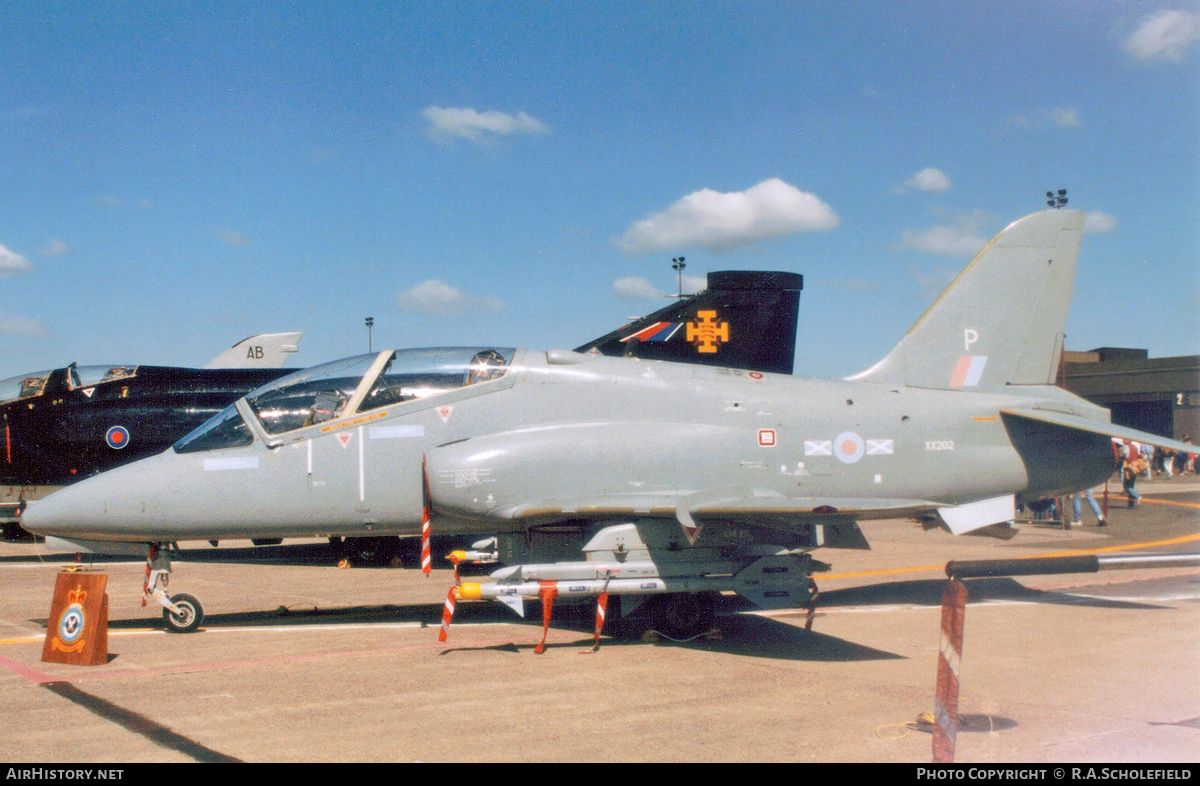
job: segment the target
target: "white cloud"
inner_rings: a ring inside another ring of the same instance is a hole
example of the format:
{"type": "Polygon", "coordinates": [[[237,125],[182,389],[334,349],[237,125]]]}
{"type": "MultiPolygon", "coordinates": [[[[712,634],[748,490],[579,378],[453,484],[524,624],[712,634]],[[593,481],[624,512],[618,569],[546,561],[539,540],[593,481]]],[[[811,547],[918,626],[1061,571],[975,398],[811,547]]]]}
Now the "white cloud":
{"type": "Polygon", "coordinates": [[[1047,110],[1049,118],[1054,125],[1064,128],[1070,128],[1079,126],[1080,122],[1077,109],[1074,107],[1060,107],[1047,110]]]}
{"type": "Polygon", "coordinates": [[[927,167],[918,172],[905,183],[909,186],[924,191],[942,192],[950,189],[951,183],[949,176],[940,170],[932,167],[927,167]]]}
{"type": "Polygon", "coordinates": [[[682,293],[686,295],[695,294],[703,290],[707,287],[707,277],[688,275],[684,274],[682,278],[682,293]]]}
{"type": "Polygon", "coordinates": [[[21,255],[11,251],[0,244],[0,277],[26,273],[32,270],[32,265],[28,259],[21,255]]]}
{"type": "Polygon", "coordinates": [[[42,255],[48,257],[60,256],[70,250],[64,242],[57,238],[53,238],[42,250],[42,255]]]}
{"type": "Polygon", "coordinates": [[[1073,106],[1064,106],[1039,109],[1029,113],[1019,113],[1006,117],[1003,122],[1006,127],[1020,129],[1041,129],[1049,127],[1066,128],[1074,128],[1081,125],[1081,120],[1078,108],[1073,106]]]}
{"type": "Polygon", "coordinates": [[[684,248],[699,245],[714,250],[727,250],[786,235],[832,229],[841,221],[830,207],[813,194],[801,191],[779,179],[768,179],[743,192],[724,193],[706,189],[685,196],[663,211],[636,222],[615,242],[625,252],[633,254],[684,248]]]}
{"type": "Polygon", "coordinates": [[[1116,218],[1110,215],[1097,211],[1092,211],[1085,214],[1084,232],[1101,234],[1111,232],[1116,229],[1118,222],[1116,218]]]}
{"type": "Polygon", "coordinates": [[[897,249],[911,249],[951,257],[972,257],[987,243],[987,238],[981,237],[978,232],[985,218],[978,212],[957,217],[955,225],[934,227],[921,231],[906,230],[902,232],[900,242],[893,247],[897,249]]]}
{"type": "Polygon", "coordinates": [[[21,317],[13,317],[0,314],[0,334],[33,338],[44,336],[45,331],[41,324],[33,320],[21,317]]]}
{"type": "Polygon", "coordinates": [[[953,257],[971,257],[982,248],[987,241],[973,232],[959,227],[941,226],[918,232],[905,230],[902,234],[899,247],[913,249],[953,257]]]}
{"type": "Polygon", "coordinates": [[[92,199],[92,204],[98,207],[115,210],[121,208],[125,205],[122,200],[116,197],[109,195],[100,195],[92,199]]]}
{"type": "Polygon", "coordinates": [[[908,273],[911,278],[916,281],[922,292],[922,301],[929,301],[939,293],[945,290],[954,279],[958,271],[935,267],[925,271],[915,267],[910,267],[908,273]]]}
{"type": "Polygon", "coordinates": [[[1125,50],[1143,61],[1161,61],[1178,62],[1182,61],[1189,48],[1200,39],[1200,15],[1186,11],[1165,10],[1156,13],[1146,18],[1134,33],[1125,40],[1125,50]]]}
{"type": "Polygon", "coordinates": [[[660,299],[665,296],[665,292],[654,285],[647,279],[640,277],[624,277],[616,280],[613,284],[613,290],[619,296],[626,299],[640,299],[653,300],[660,299]]]}
{"type": "Polygon", "coordinates": [[[20,107],[6,111],[2,116],[7,119],[20,122],[35,121],[40,120],[50,115],[53,110],[52,105],[46,104],[35,104],[20,107]]]}
{"type": "Polygon", "coordinates": [[[422,114],[430,123],[430,132],[437,138],[462,138],[478,142],[491,135],[536,134],[549,133],[549,128],[544,123],[521,111],[515,115],[493,110],[481,112],[471,108],[446,108],[435,106],[430,106],[422,110],[422,114]]]}
{"type": "Polygon", "coordinates": [[[497,311],[504,308],[504,303],[494,298],[486,297],[474,297],[461,290],[438,280],[430,279],[398,295],[398,302],[401,309],[408,312],[429,314],[439,316],[456,316],[472,311],[497,311]]]}
{"type": "Polygon", "coordinates": [[[243,233],[222,229],[218,229],[218,235],[220,240],[230,245],[238,247],[242,247],[250,245],[252,241],[243,233]]]}

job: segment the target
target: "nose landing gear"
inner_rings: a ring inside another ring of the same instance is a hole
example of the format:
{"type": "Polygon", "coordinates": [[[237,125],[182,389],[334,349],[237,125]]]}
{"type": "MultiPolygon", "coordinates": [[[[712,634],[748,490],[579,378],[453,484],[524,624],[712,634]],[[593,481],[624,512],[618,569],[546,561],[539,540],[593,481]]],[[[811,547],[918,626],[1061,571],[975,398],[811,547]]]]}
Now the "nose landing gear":
{"type": "Polygon", "coordinates": [[[167,631],[177,633],[187,633],[197,630],[205,617],[199,599],[185,592],[168,597],[167,588],[171,571],[168,544],[151,544],[146,567],[146,575],[143,587],[143,607],[150,598],[163,607],[162,614],[167,631]]]}

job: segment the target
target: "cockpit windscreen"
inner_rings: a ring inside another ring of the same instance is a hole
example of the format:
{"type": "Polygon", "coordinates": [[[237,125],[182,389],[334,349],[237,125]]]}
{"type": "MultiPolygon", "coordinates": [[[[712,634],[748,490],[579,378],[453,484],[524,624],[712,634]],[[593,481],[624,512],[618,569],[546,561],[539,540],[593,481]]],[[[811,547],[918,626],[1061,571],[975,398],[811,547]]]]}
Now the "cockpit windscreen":
{"type": "Polygon", "coordinates": [[[502,377],[506,374],[515,349],[507,348],[431,348],[398,350],[387,354],[378,353],[347,358],[290,375],[250,394],[247,402],[268,433],[274,435],[314,425],[353,413],[376,409],[427,397],[502,377]],[[361,399],[355,399],[361,388],[361,399]]]}
{"type": "MultiPolygon", "coordinates": [[[[502,378],[507,374],[515,350],[510,348],[473,347],[396,350],[351,357],[293,373],[252,392],[244,400],[269,436],[281,434],[361,412],[402,404],[502,378]]],[[[195,452],[251,444],[252,433],[235,406],[231,406],[175,444],[177,453],[195,452]]]]}
{"type": "Polygon", "coordinates": [[[359,410],[363,411],[431,396],[467,386],[504,377],[514,350],[507,348],[435,348],[402,350],[395,353],[374,381],[359,410]]]}
{"type": "Polygon", "coordinates": [[[51,372],[47,370],[30,374],[26,374],[0,381],[0,403],[41,395],[51,372]]]}
{"type": "Polygon", "coordinates": [[[70,376],[69,380],[70,386],[74,389],[82,388],[119,380],[126,379],[136,376],[137,366],[85,366],[79,367],[72,365],[69,369],[70,376]]]}
{"type": "Polygon", "coordinates": [[[222,448],[242,446],[251,444],[254,437],[234,405],[231,405],[178,441],[174,446],[174,450],[178,453],[200,452],[222,448]]]}
{"type": "Polygon", "coordinates": [[[330,420],[341,415],[364,377],[377,358],[377,354],[367,354],[335,361],[289,375],[249,394],[246,401],[269,434],[278,434],[330,420]]]}

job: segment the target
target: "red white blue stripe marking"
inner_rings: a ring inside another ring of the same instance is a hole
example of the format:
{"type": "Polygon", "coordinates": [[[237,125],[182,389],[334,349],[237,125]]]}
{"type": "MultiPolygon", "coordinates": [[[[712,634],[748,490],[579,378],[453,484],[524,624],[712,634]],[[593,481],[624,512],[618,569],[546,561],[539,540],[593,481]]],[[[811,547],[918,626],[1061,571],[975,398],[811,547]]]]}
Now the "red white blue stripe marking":
{"type": "Polygon", "coordinates": [[[670,340],[681,327],[683,323],[657,322],[645,328],[621,339],[621,342],[627,342],[635,339],[644,342],[665,342],[670,340]]]}
{"type": "Polygon", "coordinates": [[[959,358],[950,382],[951,387],[973,387],[979,385],[987,360],[987,356],[976,356],[964,355],[959,358]]]}

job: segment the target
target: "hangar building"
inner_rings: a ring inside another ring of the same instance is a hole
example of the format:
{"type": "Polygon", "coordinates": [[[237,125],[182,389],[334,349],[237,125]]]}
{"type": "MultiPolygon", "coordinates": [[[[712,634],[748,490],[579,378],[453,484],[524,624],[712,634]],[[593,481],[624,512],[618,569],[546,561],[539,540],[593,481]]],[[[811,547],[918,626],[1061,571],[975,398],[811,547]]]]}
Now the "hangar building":
{"type": "Polygon", "coordinates": [[[1200,355],[1149,359],[1146,349],[1104,347],[1085,352],[1064,352],[1059,381],[1064,388],[1096,404],[1110,409],[1114,423],[1181,440],[1188,438],[1193,442],[1200,437],[1200,355]]]}

